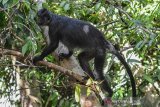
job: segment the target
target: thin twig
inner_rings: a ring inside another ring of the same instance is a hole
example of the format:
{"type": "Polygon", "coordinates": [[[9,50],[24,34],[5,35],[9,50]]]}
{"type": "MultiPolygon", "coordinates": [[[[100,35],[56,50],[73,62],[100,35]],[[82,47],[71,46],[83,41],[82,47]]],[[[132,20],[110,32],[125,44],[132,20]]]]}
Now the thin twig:
{"type": "Polygon", "coordinates": [[[13,5],[13,6],[6,8],[4,8],[0,7],[0,12],[3,11],[5,11],[16,6],[16,5],[20,3],[21,0],[19,0],[20,1],[16,1],[18,2],[13,5]]]}

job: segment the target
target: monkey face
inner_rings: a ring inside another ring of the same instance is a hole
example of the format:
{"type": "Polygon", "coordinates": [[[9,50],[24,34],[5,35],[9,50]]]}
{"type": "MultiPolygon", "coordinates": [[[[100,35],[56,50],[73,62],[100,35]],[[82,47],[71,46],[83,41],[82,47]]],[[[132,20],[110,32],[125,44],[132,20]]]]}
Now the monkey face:
{"type": "Polygon", "coordinates": [[[44,26],[48,26],[50,24],[51,20],[51,13],[46,9],[40,9],[37,14],[38,18],[37,23],[39,24],[37,25],[44,26]]]}

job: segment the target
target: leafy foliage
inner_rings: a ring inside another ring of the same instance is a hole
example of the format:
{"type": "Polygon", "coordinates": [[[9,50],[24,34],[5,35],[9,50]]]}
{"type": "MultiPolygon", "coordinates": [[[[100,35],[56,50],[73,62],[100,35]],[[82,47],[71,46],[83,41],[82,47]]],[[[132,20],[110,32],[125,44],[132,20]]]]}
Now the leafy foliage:
{"type": "MultiPolygon", "coordinates": [[[[160,10],[160,3],[156,0],[124,0],[118,1],[112,0],[108,2],[101,0],[97,2],[94,0],[77,0],[73,2],[72,0],[55,0],[55,3],[51,0],[47,0],[42,6],[46,8],[57,14],[71,17],[90,22],[99,29],[105,34],[106,39],[110,40],[114,44],[116,48],[122,52],[127,61],[130,65],[134,74],[138,91],[138,96],[141,97],[150,90],[153,95],[158,95],[160,90],[160,41],[160,10]]],[[[0,48],[4,48],[17,50],[22,52],[26,56],[32,56],[36,53],[41,51],[44,46],[44,42],[42,33],[35,20],[38,4],[31,0],[27,0],[23,1],[19,0],[0,0],[0,48]]],[[[22,62],[15,66],[22,66],[21,71],[24,77],[31,83],[34,75],[40,82],[41,94],[43,101],[44,106],[49,96],[52,98],[49,103],[53,107],[57,104],[60,104],[64,107],[72,107],[77,105],[76,101],[74,97],[74,90],[75,92],[75,96],[78,97],[80,92],[78,84],[75,88],[69,85],[69,78],[59,73],[51,73],[49,69],[41,68],[43,69],[31,68],[23,67],[22,62]]],[[[104,70],[106,73],[106,77],[111,80],[111,84],[114,90],[114,94],[113,98],[120,99],[127,96],[131,96],[131,91],[129,82],[129,78],[127,77],[124,69],[115,58],[107,54],[106,62],[108,62],[104,70]]],[[[13,92],[17,90],[16,84],[16,75],[13,63],[12,62],[12,57],[3,55],[0,59],[0,84],[2,88],[0,89],[1,95],[8,97],[12,103],[12,101],[10,97],[13,92]]],[[[48,56],[46,59],[56,64],[55,60],[52,57],[48,56]]]]}

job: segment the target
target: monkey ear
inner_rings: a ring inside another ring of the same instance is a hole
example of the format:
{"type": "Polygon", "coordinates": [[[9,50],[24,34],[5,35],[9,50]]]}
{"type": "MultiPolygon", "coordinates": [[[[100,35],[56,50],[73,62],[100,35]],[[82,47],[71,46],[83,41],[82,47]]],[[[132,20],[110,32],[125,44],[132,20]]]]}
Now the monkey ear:
{"type": "Polygon", "coordinates": [[[37,14],[39,17],[42,16],[43,16],[48,13],[48,10],[44,8],[42,9],[40,9],[37,14]]]}
{"type": "Polygon", "coordinates": [[[40,11],[42,11],[42,14],[48,11],[46,8],[44,8],[40,11]]]}
{"type": "Polygon", "coordinates": [[[48,10],[45,8],[43,8],[41,14],[43,15],[41,16],[48,14],[48,10]]]}

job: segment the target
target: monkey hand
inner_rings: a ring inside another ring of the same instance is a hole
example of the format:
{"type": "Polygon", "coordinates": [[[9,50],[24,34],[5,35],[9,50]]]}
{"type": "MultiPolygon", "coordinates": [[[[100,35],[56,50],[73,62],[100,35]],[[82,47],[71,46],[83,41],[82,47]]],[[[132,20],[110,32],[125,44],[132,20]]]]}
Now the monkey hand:
{"type": "Polygon", "coordinates": [[[33,59],[33,64],[36,65],[36,61],[37,62],[43,59],[39,56],[35,56],[33,59]]]}

